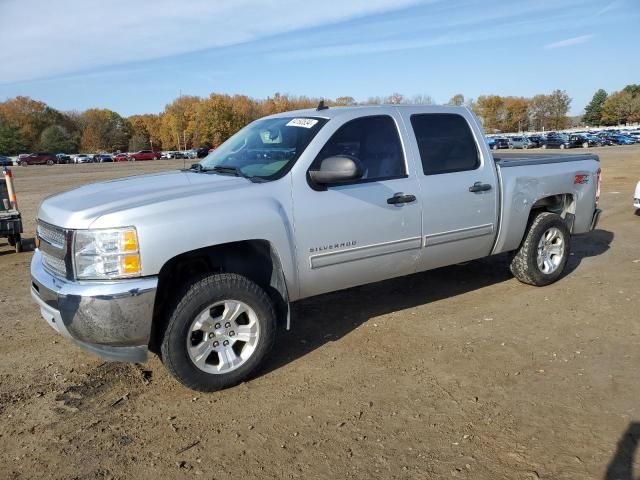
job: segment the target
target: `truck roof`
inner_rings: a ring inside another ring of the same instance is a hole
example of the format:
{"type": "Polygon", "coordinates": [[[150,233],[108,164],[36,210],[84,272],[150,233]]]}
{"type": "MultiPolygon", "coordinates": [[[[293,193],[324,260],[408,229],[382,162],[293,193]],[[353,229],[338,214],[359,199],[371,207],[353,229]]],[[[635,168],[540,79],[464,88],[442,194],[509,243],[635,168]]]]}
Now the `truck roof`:
{"type": "Polygon", "coordinates": [[[330,119],[345,115],[350,115],[356,112],[363,116],[388,114],[400,110],[420,111],[426,113],[461,113],[469,111],[467,107],[461,106],[418,105],[411,105],[403,104],[401,105],[378,105],[356,106],[348,106],[330,107],[320,110],[314,108],[288,111],[270,115],[264,118],[272,118],[298,116],[309,117],[316,117],[330,119]]]}

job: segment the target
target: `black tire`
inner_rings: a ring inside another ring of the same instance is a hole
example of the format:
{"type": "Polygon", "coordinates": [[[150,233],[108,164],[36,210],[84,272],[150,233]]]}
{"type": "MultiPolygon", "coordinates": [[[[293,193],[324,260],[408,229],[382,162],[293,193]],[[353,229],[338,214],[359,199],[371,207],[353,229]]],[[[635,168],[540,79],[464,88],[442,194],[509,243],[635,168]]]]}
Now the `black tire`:
{"type": "Polygon", "coordinates": [[[54,161],[52,160],[47,160],[46,164],[50,166],[54,165],[54,161]]]}
{"type": "Polygon", "coordinates": [[[8,243],[11,247],[15,247],[16,245],[16,239],[14,235],[8,235],[7,239],[8,243]]]}
{"type": "Polygon", "coordinates": [[[566,145],[564,144],[560,144],[560,149],[565,149],[566,147],[566,145]]]}
{"type": "Polygon", "coordinates": [[[213,274],[200,279],[190,286],[170,316],[161,344],[161,359],[170,373],[181,383],[189,388],[204,392],[211,392],[234,386],[248,378],[262,362],[273,346],[276,333],[276,314],[270,298],[259,286],[245,277],[235,274],[213,274]],[[210,305],[225,300],[235,300],[240,301],[251,307],[256,314],[260,334],[254,351],[239,367],[226,373],[208,373],[196,366],[191,359],[187,350],[187,338],[191,326],[197,316],[210,305]]]}
{"type": "Polygon", "coordinates": [[[557,281],[562,274],[569,256],[570,248],[570,234],[566,225],[562,218],[556,214],[547,212],[543,212],[534,217],[528,228],[523,241],[513,258],[510,265],[510,269],[514,276],[520,281],[524,283],[536,286],[545,286],[557,281]],[[562,236],[562,256],[559,264],[555,270],[550,273],[545,273],[539,268],[537,260],[538,256],[538,246],[543,236],[550,228],[557,228],[562,236]]]}
{"type": "Polygon", "coordinates": [[[23,252],[23,245],[22,240],[17,240],[15,244],[15,251],[16,253],[20,253],[23,252]]]}

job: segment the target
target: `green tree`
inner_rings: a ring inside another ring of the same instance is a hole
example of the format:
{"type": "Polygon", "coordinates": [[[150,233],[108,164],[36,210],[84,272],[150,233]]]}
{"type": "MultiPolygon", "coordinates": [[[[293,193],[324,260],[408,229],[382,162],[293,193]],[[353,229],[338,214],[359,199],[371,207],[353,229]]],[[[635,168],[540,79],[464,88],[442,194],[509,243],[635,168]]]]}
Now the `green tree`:
{"type": "Polygon", "coordinates": [[[69,153],[73,153],[77,152],[77,142],[69,131],[64,127],[60,125],[51,125],[43,130],[40,139],[40,149],[46,151],[55,153],[60,152],[69,153]]]}
{"type": "Polygon", "coordinates": [[[584,123],[588,125],[595,126],[602,124],[602,111],[603,105],[607,99],[608,95],[604,89],[598,89],[595,93],[591,101],[585,108],[585,112],[583,118],[584,123]]]}
{"type": "Polygon", "coordinates": [[[24,153],[27,148],[27,143],[22,134],[18,126],[9,122],[0,114],[0,154],[6,155],[24,153]]]}
{"type": "Polygon", "coordinates": [[[555,90],[549,97],[549,117],[551,121],[551,128],[558,130],[566,128],[569,125],[570,121],[567,115],[571,104],[571,99],[565,91],[555,90]]]}

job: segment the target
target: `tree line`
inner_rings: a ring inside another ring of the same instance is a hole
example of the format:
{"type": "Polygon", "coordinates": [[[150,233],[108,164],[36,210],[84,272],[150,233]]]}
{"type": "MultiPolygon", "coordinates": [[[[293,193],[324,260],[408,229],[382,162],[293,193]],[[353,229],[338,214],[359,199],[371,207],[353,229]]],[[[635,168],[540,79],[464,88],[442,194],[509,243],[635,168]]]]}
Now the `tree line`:
{"type": "MultiPolygon", "coordinates": [[[[109,109],[91,108],[84,111],[61,112],[40,101],[20,96],[0,102],[0,154],[13,154],[36,151],[63,152],[67,153],[88,152],[136,151],[142,149],[165,150],[182,150],[203,146],[217,146],[249,122],[266,115],[291,110],[316,107],[321,99],[317,98],[276,93],[265,99],[256,99],[243,95],[228,95],[213,93],[207,97],[181,96],[166,106],[162,113],[134,115],[125,117],[109,109]]],[[[508,96],[484,95],[467,101],[462,93],[454,95],[446,105],[467,105],[480,117],[487,132],[562,129],[569,125],[570,120],[567,114],[572,100],[565,91],[557,90],[549,94],[542,94],[529,98],[508,96]]],[[[584,121],[588,124],[616,124],[627,121],[640,121],[640,85],[629,85],[621,91],[608,95],[600,89],[585,110],[584,121]]],[[[324,101],[330,106],[374,105],[379,104],[435,104],[429,95],[406,96],[398,92],[384,97],[371,97],[359,103],[350,95],[324,101]]]]}

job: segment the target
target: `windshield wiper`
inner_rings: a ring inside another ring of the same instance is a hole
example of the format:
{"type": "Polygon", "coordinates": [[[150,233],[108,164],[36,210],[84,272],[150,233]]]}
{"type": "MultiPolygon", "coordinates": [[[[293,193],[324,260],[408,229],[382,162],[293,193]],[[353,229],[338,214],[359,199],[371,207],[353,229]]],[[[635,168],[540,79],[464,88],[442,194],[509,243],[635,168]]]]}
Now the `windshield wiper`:
{"type": "Polygon", "coordinates": [[[201,170],[204,171],[212,171],[217,173],[226,174],[232,174],[236,176],[245,178],[255,183],[259,183],[265,180],[259,177],[250,176],[246,174],[238,167],[227,165],[218,165],[211,168],[201,170]]]}

